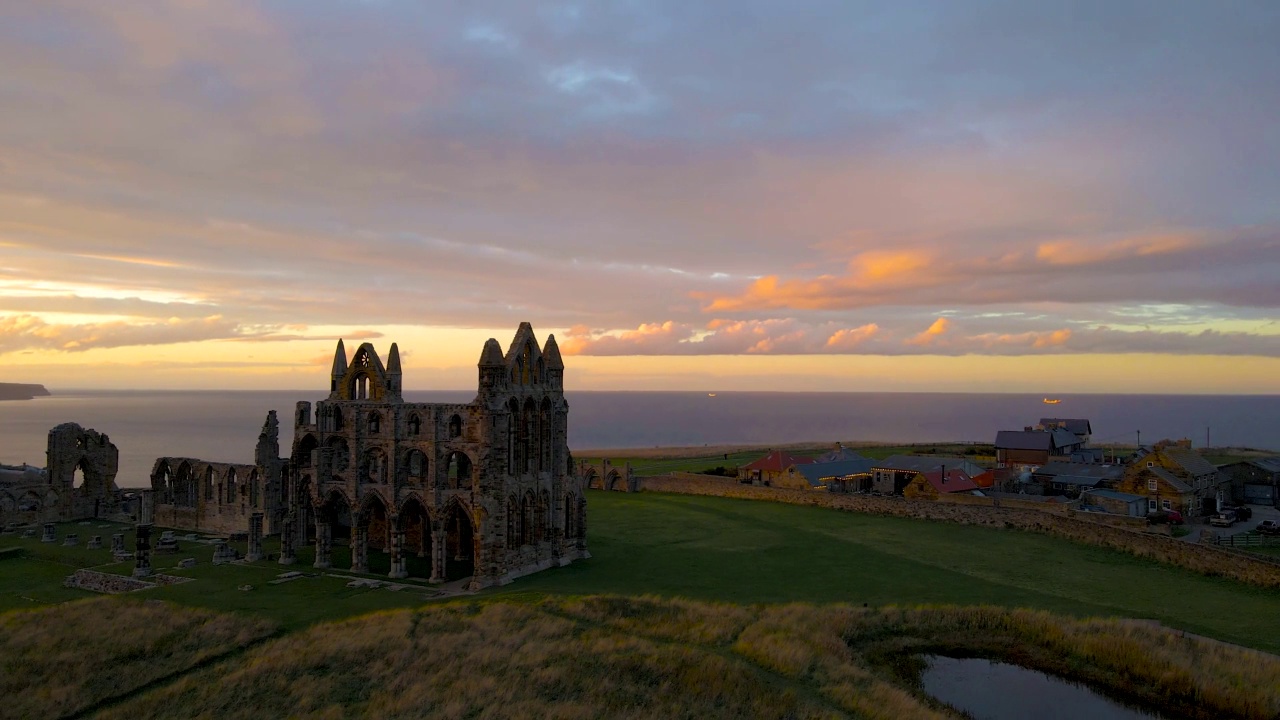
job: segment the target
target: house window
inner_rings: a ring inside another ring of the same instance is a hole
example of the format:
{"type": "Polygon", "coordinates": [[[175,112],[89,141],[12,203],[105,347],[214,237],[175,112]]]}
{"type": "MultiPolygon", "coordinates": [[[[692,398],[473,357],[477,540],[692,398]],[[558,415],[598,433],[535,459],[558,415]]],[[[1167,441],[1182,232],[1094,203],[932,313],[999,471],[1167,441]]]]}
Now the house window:
{"type": "Polygon", "coordinates": [[[1146,467],[1151,468],[1155,467],[1153,461],[1149,461],[1146,463],[1146,467]]]}
{"type": "Polygon", "coordinates": [[[1148,499],[1148,510],[1151,512],[1157,511],[1158,507],[1157,506],[1157,501],[1154,499],[1148,499]]]}
{"type": "Polygon", "coordinates": [[[1156,479],[1152,478],[1148,480],[1147,486],[1149,491],[1157,491],[1158,487],[1158,482],[1156,479]]]}
{"type": "Polygon", "coordinates": [[[1171,501],[1165,498],[1162,502],[1162,508],[1164,511],[1168,511],[1172,509],[1171,505],[1171,501]]]}

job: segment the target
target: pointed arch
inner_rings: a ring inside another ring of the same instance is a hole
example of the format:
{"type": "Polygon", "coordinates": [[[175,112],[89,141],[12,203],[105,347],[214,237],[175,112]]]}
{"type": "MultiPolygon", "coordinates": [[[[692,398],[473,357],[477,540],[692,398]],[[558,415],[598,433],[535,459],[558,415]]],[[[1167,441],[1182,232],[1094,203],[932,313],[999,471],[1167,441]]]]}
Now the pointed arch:
{"type": "Polygon", "coordinates": [[[174,475],[175,495],[175,504],[186,507],[197,507],[198,493],[190,462],[184,459],[179,465],[174,475]]]}
{"type": "Polygon", "coordinates": [[[537,529],[539,542],[552,539],[554,536],[552,532],[553,522],[553,516],[550,498],[550,494],[546,489],[542,489],[538,496],[538,502],[536,516],[537,529]]]}
{"type": "Polygon", "coordinates": [[[350,453],[349,446],[346,439],[342,437],[332,437],[326,443],[326,447],[332,449],[332,467],[335,472],[344,472],[350,466],[350,453]]]}
{"type": "Polygon", "coordinates": [[[464,452],[455,450],[449,453],[446,460],[446,467],[447,487],[453,489],[462,489],[470,487],[473,480],[473,469],[470,457],[464,452]]]}
{"type": "Polygon", "coordinates": [[[455,413],[450,418],[448,424],[448,437],[451,439],[457,438],[461,436],[463,432],[463,421],[460,415],[455,413]]]}
{"type": "Polygon", "coordinates": [[[212,465],[205,465],[204,470],[204,496],[206,501],[214,501],[217,483],[216,473],[212,465]]]}
{"type": "Polygon", "coordinates": [[[373,434],[381,434],[382,415],[376,410],[370,412],[367,416],[366,421],[366,425],[368,433],[373,434]]]}
{"type": "Polygon", "coordinates": [[[260,475],[256,468],[250,472],[248,480],[248,497],[249,506],[253,508],[258,508],[260,499],[260,475]]]}
{"type": "Polygon", "coordinates": [[[359,476],[359,481],[377,484],[386,484],[388,473],[386,454],[380,447],[374,447],[366,450],[361,460],[359,476]]]}
{"type": "Polygon", "coordinates": [[[308,433],[300,438],[296,446],[294,457],[294,466],[300,468],[309,468],[313,466],[313,456],[314,452],[319,446],[318,440],[314,434],[308,433]]]}
{"type": "Polygon", "coordinates": [[[407,431],[410,436],[418,436],[421,434],[422,422],[421,417],[416,413],[414,413],[409,415],[407,422],[407,431]]]}
{"type": "Polygon", "coordinates": [[[420,483],[429,475],[429,465],[427,457],[421,450],[415,448],[408,451],[405,456],[405,470],[407,477],[411,482],[420,483]]]}
{"type": "Polygon", "coordinates": [[[456,496],[447,507],[443,517],[445,533],[445,569],[446,577],[451,580],[465,578],[475,573],[475,525],[473,516],[468,506],[456,496]]]}
{"type": "Polygon", "coordinates": [[[518,505],[514,494],[508,496],[506,504],[506,544],[507,548],[512,549],[518,547],[520,534],[520,514],[518,505]]]}
{"type": "Polygon", "coordinates": [[[225,488],[225,504],[234,504],[237,500],[237,475],[234,467],[229,467],[226,474],[224,486],[225,488]]]}
{"type": "Polygon", "coordinates": [[[564,537],[568,539],[576,538],[577,497],[574,493],[570,492],[565,496],[564,509],[564,537]]]}

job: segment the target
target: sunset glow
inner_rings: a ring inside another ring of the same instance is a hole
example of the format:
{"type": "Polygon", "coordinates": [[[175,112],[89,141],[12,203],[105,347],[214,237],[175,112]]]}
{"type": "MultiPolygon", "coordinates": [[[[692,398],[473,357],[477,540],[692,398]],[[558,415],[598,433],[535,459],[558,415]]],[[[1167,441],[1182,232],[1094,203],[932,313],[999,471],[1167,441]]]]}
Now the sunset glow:
{"type": "Polygon", "coordinates": [[[321,388],[336,339],[400,344],[408,388],[473,388],[483,340],[507,342],[521,320],[558,337],[571,389],[882,390],[1005,392],[1280,393],[1280,87],[1277,6],[1139,3],[1077,5],[932,2],[910,7],[804,3],[513,4],[498,12],[462,5],[324,0],[303,5],[231,0],[224,2],[13,2],[0,8],[0,351],[9,381],[84,388],[321,388]]]}

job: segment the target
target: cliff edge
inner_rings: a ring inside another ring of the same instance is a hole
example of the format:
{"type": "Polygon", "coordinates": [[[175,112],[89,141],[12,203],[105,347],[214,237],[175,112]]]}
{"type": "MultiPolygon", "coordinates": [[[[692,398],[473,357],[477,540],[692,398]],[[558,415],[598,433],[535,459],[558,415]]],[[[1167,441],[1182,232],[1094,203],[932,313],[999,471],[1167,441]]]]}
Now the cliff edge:
{"type": "Polygon", "coordinates": [[[38,397],[52,395],[43,385],[39,384],[7,383],[0,383],[0,401],[7,400],[28,400],[38,397]]]}

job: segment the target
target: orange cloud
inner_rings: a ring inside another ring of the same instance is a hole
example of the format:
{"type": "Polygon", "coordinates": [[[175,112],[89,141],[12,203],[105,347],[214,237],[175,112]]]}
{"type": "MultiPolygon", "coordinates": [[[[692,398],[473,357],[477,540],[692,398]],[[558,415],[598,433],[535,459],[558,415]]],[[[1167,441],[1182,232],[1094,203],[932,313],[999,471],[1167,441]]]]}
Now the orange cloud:
{"type": "MultiPolygon", "coordinates": [[[[919,250],[900,251],[870,251],[858,254],[848,262],[848,274],[844,276],[825,274],[812,279],[781,281],[774,275],[763,277],[755,281],[739,296],[713,298],[703,309],[709,312],[730,312],[751,309],[781,308],[813,310],[837,309],[860,303],[858,296],[871,296],[887,289],[934,284],[942,281],[940,273],[932,275],[922,272],[933,263],[933,255],[919,250]]],[[[698,298],[706,299],[705,294],[693,294],[698,298]]]]}
{"type": "Polygon", "coordinates": [[[854,349],[880,332],[880,328],[875,322],[855,328],[838,330],[828,338],[825,344],[827,348],[836,349],[854,349]]]}
{"type": "Polygon", "coordinates": [[[979,344],[983,348],[989,349],[1000,346],[1018,346],[1042,349],[1065,346],[1074,334],[1071,329],[1060,329],[1054,331],[1014,333],[987,333],[966,338],[968,341],[979,344]]]}
{"type": "Polygon", "coordinates": [[[944,317],[940,317],[933,322],[928,329],[905,341],[908,345],[925,346],[932,345],[943,335],[950,329],[950,321],[944,317]]]}
{"type": "Polygon", "coordinates": [[[1092,243],[1075,240],[1061,240],[1042,243],[1036,249],[1036,259],[1052,265],[1087,265],[1114,261],[1125,258],[1149,256],[1181,252],[1203,243],[1201,239],[1189,234],[1168,234],[1162,235],[1131,237],[1107,244],[1092,243]]]}

